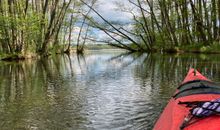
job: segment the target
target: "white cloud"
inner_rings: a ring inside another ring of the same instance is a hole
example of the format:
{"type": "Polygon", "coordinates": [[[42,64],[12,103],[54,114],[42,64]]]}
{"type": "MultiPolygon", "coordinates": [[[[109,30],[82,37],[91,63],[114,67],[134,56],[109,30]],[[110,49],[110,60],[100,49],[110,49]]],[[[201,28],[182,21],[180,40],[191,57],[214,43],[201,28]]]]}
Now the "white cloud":
{"type": "MultiPolygon", "coordinates": [[[[99,0],[99,3],[98,1],[96,11],[100,13],[104,18],[110,21],[114,21],[127,22],[131,21],[132,17],[132,15],[128,13],[124,12],[118,10],[118,5],[116,5],[116,2],[120,2],[117,0],[99,0]]],[[[94,12],[90,14],[97,20],[102,21],[101,18],[99,18],[94,12]]],[[[121,3],[127,5],[128,5],[130,4],[126,1],[128,0],[120,0],[121,3]]]]}
{"type": "MultiPolygon", "coordinates": [[[[126,28],[128,29],[132,28],[131,24],[128,23],[132,22],[132,15],[128,13],[124,12],[120,10],[123,4],[124,5],[127,7],[132,5],[126,0],[98,0],[94,7],[96,11],[102,15],[106,20],[111,21],[118,21],[124,23],[126,23],[126,28]]],[[[109,39],[109,36],[104,33],[103,31],[96,29],[92,29],[90,36],[96,39],[97,40],[105,40],[109,39]]],[[[94,19],[98,21],[103,22],[103,20],[96,14],[92,11],[90,14],[94,19]]],[[[79,29],[79,27],[76,27],[74,30],[74,34],[77,35],[78,35],[79,29]]],[[[118,36],[114,36],[115,38],[119,38],[118,36]]],[[[77,25],[78,26],[82,24],[77,25]]]]}

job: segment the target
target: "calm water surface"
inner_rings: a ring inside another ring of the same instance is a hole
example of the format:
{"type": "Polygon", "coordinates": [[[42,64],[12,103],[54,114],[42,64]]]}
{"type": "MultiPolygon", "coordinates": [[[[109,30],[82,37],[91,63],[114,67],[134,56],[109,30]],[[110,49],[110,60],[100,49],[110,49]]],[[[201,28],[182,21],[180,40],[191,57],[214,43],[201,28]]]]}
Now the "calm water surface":
{"type": "Polygon", "coordinates": [[[128,54],[118,51],[93,51],[82,56],[70,55],[71,56],[63,55],[53,56],[46,59],[25,61],[16,63],[0,62],[0,130],[79,130],[130,130],[151,130],[153,125],[177,86],[182,80],[190,67],[196,67],[209,78],[215,81],[220,81],[220,60],[219,55],[192,55],[188,54],[183,55],[139,54],[128,54]]]}

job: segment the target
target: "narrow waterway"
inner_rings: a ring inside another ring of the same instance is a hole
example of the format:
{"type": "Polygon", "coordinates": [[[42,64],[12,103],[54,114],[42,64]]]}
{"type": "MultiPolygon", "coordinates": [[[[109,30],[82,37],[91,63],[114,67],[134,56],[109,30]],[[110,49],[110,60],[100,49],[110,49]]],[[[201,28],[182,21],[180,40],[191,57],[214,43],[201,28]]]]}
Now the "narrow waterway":
{"type": "Polygon", "coordinates": [[[0,62],[0,129],[3,130],[92,130],[103,130],[107,129],[112,130],[151,130],[155,122],[171,96],[184,77],[190,67],[196,67],[205,75],[209,78],[215,81],[220,81],[220,55],[194,55],[190,54],[178,55],[146,54],[130,54],[120,51],[108,51],[93,51],[83,55],[78,56],[74,54],[69,56],[63,55],[52,56],[48,58],[39,60],[31,60],[19,62],[0,62]]]}

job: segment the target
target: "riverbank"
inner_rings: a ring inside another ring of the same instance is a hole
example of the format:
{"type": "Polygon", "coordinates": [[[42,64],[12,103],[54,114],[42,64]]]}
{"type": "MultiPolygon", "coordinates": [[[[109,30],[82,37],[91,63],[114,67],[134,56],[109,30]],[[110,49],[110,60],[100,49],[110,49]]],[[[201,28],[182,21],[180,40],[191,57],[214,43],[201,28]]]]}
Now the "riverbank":
{"type": "MultiPolygon", "coordinates": [[[[176,54],[187,53],[191,53],[210,54],[220,54],[220,45],[218,44],[214,44],[210,46],[198,46],[192,45],[176,47],[168,48],[162,48],[162,49],[158,47],[158,48],[156,47],[152,50],[154,51],[149,51],[146,53],[165,53],[169,54],[169,53],[173,54],[178,53],[176,54]]],[[[29,53],[19,54],[1,54],[0,56],[0,60],[5,61],[13,61],[29,59],[36,59],[41,57],[41,55],[31,52],[27,52],[29,53]]],[[[108,44],[92,44],[94,45],[85,46],[83,54],[84,53],[86,53],[90,51],[99,51],[118,50],[122,50],[122,49],[107,45],[108,44]]],[[[76,53],[77,53],[76,48],[76,46],[72,46],[69,53],[71,54],[76,53]]],[[[49,52],[47,56],[49,56],[55,54],[63,54],[66,52],[49,52]]],[[[145,53],[145,51],[142,51],[142,53],[145,53]]],[[[126,51],[125,48],[124,50],[126,51]]]]}
{"type": "Polygon", "coordinates": [[[218,44],[214,44],[212,45],[207,46],[199,45],[191,45],[176,47],[171,48],[167,49],[158,49],[162,52],[167,53],[199,53],[204,54],[202,53],[207,54],[220,54],[220,45],[218,44]]]}
{"type": "MultiPolygon", "coordinates": [[[[7,54],[1,53],[0,56],[0,60],[5,61],[15,61],[29,59],[37,59],[41,57],[43,56],[39,54],[38,53],[30,52],[26,52],[24,53],[19,53],[7,54]]],[[[86,45],[84,48],[84,52],[82,53],[86,53],[87,51],[94,50],[98,50],[96,51],[103,50],[110,50],[114,49],[117,50],[120,48],[113,47],[106,44],[93,44],[91,45],[86,45]]],[[[52,55],[60,54],[64,54],[67,52],[59,51],[55,51],[53,50],[49,52],[48,51],[47,55],[43,55],[44,58],[45,57],[52,55]]],[[[70,51],[66,54],[70,53],[69,54],[77,53],[77,51],[76,46],[72,46],[70,49],[70,51]]]]}
{"type": "Polygon", "coordinates": [[[0,60],[5,61],[15,61],[29,59],[34,59],[40,56],[34,53],[27,53],[25,54],[1,54],[0,56],[0,60]]]}

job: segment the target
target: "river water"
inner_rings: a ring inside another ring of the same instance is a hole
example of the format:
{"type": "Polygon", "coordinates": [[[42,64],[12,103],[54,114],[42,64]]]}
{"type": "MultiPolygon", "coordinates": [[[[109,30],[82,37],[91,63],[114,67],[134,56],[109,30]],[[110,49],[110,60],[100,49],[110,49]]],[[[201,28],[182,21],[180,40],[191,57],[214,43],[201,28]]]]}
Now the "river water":
{"type": "Polygon", "coordinates": [[[177,55],[155,54],[131,54],[120,51],[110,51],[105,50],[101,51],[92,51],[83,55],[78,56],[74,54],[69,56],[65,55],[58,55],[39,60],[30,60],[19,62],[0,62],[0,129],[5,130],[96,130],[151,130],[153,126],[169,99],[172,95],[177,87],[183,79],[190,67],[196,67],[205,75],[209,78],[215,81],[220,81],[220,68],[219,70],[220,60],[219,55],[197,55],[187,54],[177,55]]]}

